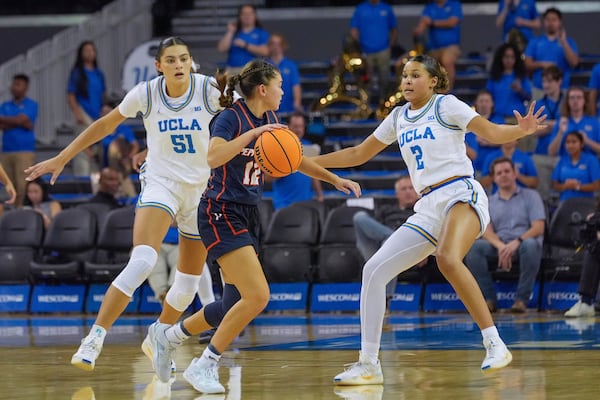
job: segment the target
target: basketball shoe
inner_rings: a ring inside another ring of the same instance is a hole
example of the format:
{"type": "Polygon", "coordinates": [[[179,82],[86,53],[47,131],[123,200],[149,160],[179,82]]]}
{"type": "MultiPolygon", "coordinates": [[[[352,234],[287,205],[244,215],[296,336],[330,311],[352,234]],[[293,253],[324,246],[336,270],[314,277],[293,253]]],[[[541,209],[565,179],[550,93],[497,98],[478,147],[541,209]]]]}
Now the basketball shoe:
{"type": "MultiPolygon", "coordinates": [[[[155,369],[154,362],[154,350],[152,350],[156,348],[156,342],[154,339],[154,335],[151,335],[151,328],[158,322],[154,322],[148,329],[148,332],[141,346],[141,348],[145,355],[149,358],[152,363],[154,369],[155,369]]],[[[171,376],[170,380],[173,381],[175,380],[176,368],[176,364],[174,360],[171,360],[171,366],[170,364],[171,372],[171,376]]]]}
{"type": "Polygon", "coordinates": [[[72,357],[71,364],[85,371],[93,371],[95,365],[95,361],[99,356],[103,346],[103,342],[104,338],[95,332],[91,331],[81,342],[81,344],[76,353],[72,357]]]}
{"type": "Polygon", "coordinates": [[[210,367],[201,362],[201,358],[194,358],[186,370],[184,371],[183,376],[197,391],[208,394],[217,394],[226,392],[224,386],[220,384],[219,379],[218,366],[210,367]]]}
{"type": "Polygon", "coordinates": [[[383,384],[383,374],[379,360],[374,364],[360,354],[358,363],[348,364],[349,367],[345,369],[345,371],[335,376],[333,380],[335,384],[340,385],[379,385],[383,384]]]}
{"type": "Polygon", "coordinates": [[[489,338],[486,338],[482,341],[486,350],[486,356],[481,366],[481,370],[485,371],[503,368],[509,364],[512,360],[512,355],[502,340],[498,337],[493,337],[489,338]]]}
{"type": "Polygon", "coordinates": [[[595,309],[593,305],[586,304],[586,303],[580,300],[575,304],[568,310],[564,314],[564,316],[569,318],[586,317],[591,317],[595,316],[595,309]]]}
{"type": "Polygon", "coordinates": [[[173,361],[173,354],[178,346],[170,342],[166,337],[165,332],[171,325],[161,323],[157,321],[149,326],[147,336],[142,345],[142,349],[147,356],[151,357],[154,370],[161,381],[167,383],[171,378],[172,370],[174,366],[173,361]]]}

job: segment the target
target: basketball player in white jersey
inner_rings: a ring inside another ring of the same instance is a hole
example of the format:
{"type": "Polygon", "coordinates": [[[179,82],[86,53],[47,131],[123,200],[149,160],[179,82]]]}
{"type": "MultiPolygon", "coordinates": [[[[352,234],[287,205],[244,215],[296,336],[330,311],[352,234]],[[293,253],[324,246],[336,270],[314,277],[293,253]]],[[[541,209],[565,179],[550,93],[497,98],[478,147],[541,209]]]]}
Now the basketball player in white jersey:
{"type": "MultiPolygon", "coordinates": [[[[152,325],[142,347],[145,353],[152,359],[155,342],[151,331],[158,323],[173,324],[192,302],[201,280],[206,251],[199,235],[197,220],[197,208],[210,174],[206,158],[209,139],[209,122],[219,109],[219,92],[214,79],[192,72],[193,62],[188,45],[178,37],[169,37],[160,42],[156,57],[156,67],[160,75],[149,82],[141,82],[129,92],[117,108],[95,122],[55,157],[28,168],[28,181],[50,172],[52,185],[68,161],[78,153],[108,135],[127,118],[134,118],[141,112],[146,130],[148,152],[140,176],[142,188],[138,201],[134,225],[132,253],[127,265],[111,284],[105,295],[94,325],[71,360],[72,364],[84,370],[93,370],[107,331],[126,308],[134,292],[146,279],[156,264],[158,251],[173,219],[177,221],[179,233],[179,259],[174,282],[167,294],[159,320],[152,325]]],[[[208,268],[204,268],[205,275],[201,301],[209,303],[214,301],[208,268]]]]}
{"type": "Polygon", "coordinates": [[[415,214],[393,233],[377,252],[367,261],[363,271],[360,304],[361,330],[361,349],[358,361],[334,378],[334,383],[340,385],[383,384],[383,376],[378,357],[386,302],[385,287],[390,280],[431,254],[435,252],[439,269],[451,284],[482,332],[486,356],[481,366],[482,370],[502,368],[511,362],[512,356],[499,335],[478,285],[462,261],[475,239],[483,233],[489,221],[488,200],[482,187],[473,177],[472,162],[467,158],[464,140],[465,132],[472,131],[493,143],[505,143],[535,133],[544,119],[540,111],[533,113],[535,104],[531,105],[528,114],[524,117],[515,112],[518,124],[513,126],[495,124],[480,116],[466,104],[451,95],[441,95],[448,90],[448,77],[438,62],[430,56],[415,56],[404,67],[401,83],[402,93],[408,103],[393,110],[372,134],[359,145],[315,158],[318,163],[327,168],[351,167],[363,164],[397,140],[414,186],[422,197],[415,205],[415,214]]]}

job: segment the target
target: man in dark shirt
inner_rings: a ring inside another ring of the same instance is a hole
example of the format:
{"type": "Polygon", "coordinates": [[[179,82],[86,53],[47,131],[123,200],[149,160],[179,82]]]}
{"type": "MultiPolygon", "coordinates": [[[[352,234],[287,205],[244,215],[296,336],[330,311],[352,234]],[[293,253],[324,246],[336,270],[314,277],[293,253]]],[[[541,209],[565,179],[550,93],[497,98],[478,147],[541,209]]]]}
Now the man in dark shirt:
{"type": "MultiPolygon", "coordinates": [[[[399,178],[395,183],[395,192],[397,201],[397,205],[383,205],[375,210],[375,218],[363,211],[359,211],[354,215],[353,220],[356,237],[356,245],[364,260],[368,260],[379,248],[384,241],[414,213],[413,207],[418,199],[418,195],[415,191],[409,176],[407,175],[399,178]]],[[[396,279],[393,279],[386,287],[388,298],[393,295],[396,285],[396,279]]]]}
{"type": "Polygon", "coordinates": [[[91,203],[100,203],[109,205],[112,209],[121,207],[122,205],[115,196],[119,191],[121,185],[119,172],[109,167],[104,167],[100,174],[99,185],[99,189],[95,196],[88,201],[91,203]]]}

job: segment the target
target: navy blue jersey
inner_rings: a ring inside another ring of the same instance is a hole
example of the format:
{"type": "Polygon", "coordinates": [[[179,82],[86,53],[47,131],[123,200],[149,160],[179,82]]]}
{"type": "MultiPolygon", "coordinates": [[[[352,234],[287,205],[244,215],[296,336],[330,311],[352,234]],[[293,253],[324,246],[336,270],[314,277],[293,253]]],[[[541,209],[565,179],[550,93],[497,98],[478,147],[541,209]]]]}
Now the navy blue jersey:
{"type": "MultiPolygon", "coordinates": [[[[212,169],[206,190],[203,197],[223,202],[231,202],[249,205],[258,205],[262,197],[264,177],[254,158],[254,148],[255,140],[253,140],[236,156],[231,160],[218,168],[212,169]]],[[[219,137],[229,141],[254,128],[271,123],[279,122],[275,113],[271,111],[266,112],[264,118],[257,118],[250,111],[244,101],[240,99],[216,116],[210,124],[210,131],[211,137],[219,137]]]]}

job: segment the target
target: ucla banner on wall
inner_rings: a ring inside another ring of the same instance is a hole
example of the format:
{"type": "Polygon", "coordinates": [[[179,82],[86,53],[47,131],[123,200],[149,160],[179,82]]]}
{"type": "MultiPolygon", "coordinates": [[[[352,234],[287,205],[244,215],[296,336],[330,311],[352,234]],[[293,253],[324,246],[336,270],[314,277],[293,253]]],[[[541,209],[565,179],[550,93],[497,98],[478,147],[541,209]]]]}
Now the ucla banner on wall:
{"type": "Polygon", "coordinates": [[[312,312],[341,311],[358,311],[360,302],[360,283],[334,283],[330,284],[314,284],[312,288],[311,304],[310,308],[312,312]]]}
{"type": "Polygon", "coordinates": [[[298,283],[275,283],[269,284],[270,290],[270,300],[265,310],[267,311],[282,310],[306,310],[308,297],[308,282],[300,282],[298,283]]]}
{"type": "Polygon", "coordinates": [[[82,312],[84,304],[86,285],[70,285],[62,284],[57,286],[49,285],[38,285],[34,286],[31,301],[30,312],[82,312]]]}
{"type": "Polygon", "coordinates": [[[25,312],[28,310],[29,300],[31,289],[30,285],[0,285],[0,312],[25,312]]]}

